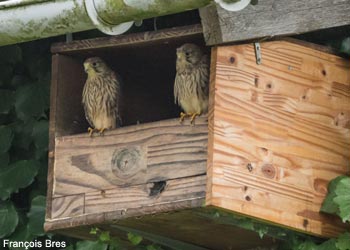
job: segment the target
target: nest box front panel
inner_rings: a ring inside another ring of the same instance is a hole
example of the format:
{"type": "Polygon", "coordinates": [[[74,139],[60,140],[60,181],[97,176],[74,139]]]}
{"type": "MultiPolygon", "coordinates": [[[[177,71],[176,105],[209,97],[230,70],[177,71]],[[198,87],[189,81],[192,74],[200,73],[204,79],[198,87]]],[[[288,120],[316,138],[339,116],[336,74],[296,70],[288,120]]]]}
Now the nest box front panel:
{"type": "Polygon", "coordinates": [[[327,53],[302,45],[285,41],[261,43],[260,51],[256,51],[253,44],[217,47],[212,50],[209,132],[209,146],[207,204],[216,206],[313,234],[325,236],[335,236],[342,230],[342,223],[334,218],[318,212],[327,192],[327,183],[338,175],[349,173],[350,145],[349,121],[350,113],[350,78],[349,61],[327,53]],[[257,52],[262,54],[258,65],[257,52]]]}
{"type": "Polygon", "coordinates": [[[179,124],[178,119],[169,120],[120,128],[112,131],[108,131],[102,136],[96,135],[92,138],[87,134],[60,137],[56,138],[51,218],[56,219],[90,214],[132,209],[140,209],[140,215],[142,208],[164,204],[172,204],[176,207],[176,203],[188,200],[203,200],[205,196],[205,191],[207,152],[207,139],[208,135],[206,117],[198,119],[195,127],[188,124],[184,125],[179,124]]]}

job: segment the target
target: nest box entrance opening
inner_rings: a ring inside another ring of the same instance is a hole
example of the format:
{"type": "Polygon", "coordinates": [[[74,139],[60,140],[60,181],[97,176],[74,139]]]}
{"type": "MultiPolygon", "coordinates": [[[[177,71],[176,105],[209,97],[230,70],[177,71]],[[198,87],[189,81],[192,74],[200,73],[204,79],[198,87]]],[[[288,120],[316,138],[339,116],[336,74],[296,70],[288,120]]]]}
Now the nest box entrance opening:
{"type": "Polygon", "coordinates": [[[106,45],[106,39],[102,39],[99,45],[99,39],[93,39],[93,44],[89,44],[89,40],[76,42],[75,49],[66,50],[67,44],[54,45],[52,50],[58,52],[53,58],[53,81],[56,81],[57,90],[56,103],[56,136],[69,135],[86,132],[89,125],[86,120],[81,102],[82,91],[87,77],[83,67],[84,60],[90,57],[99,56],[122,78],[122,108],[121,113],[123,126],[133,125],[178,117],[181,110],[174,102],[173,88],[176,71],[176,49],[185,43],[194,43],[202,47],[209,54],[209,48],[205,48],[202,33],[197,33],[181,35],[181,33],[157,38],[147,38],[147,33],[142,37],[127,35],[121,38],[114,38],[117,42],[113,43],[113,37],[106,45]]]}

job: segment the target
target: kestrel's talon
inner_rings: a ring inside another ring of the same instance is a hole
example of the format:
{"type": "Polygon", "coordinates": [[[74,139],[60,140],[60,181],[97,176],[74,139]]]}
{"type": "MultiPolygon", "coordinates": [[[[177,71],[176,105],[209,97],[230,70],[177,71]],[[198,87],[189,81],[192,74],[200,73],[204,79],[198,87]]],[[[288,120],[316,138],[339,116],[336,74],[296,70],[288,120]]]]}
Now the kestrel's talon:
{"type": "Polygon", "coordinates": [[[195,118],[200,115],[200,113],[193,113],[191,117],[191,118],[190,122],[192,126],[193,124],[194,126],[195,118]]]}
{"type": "Polygon", "coordinates": [[[94,133],[94,129],[90,127],[88,129],[89,136],[92,137],[93,133],[94,133]]]}
{"type": "Polygon", "coordinates": [[[99,133],[102,137],[104,134],[104,130],[105,132],[106,128],[103,128],[99,130],[99,133]]]}
{"type": "Polygon", "coordinates": [[[183,112],[181,112],[180,115],[180,120],[179,121],[181,125],[184,120],[186,116],[187,116],[189,115],[183,112]]]}

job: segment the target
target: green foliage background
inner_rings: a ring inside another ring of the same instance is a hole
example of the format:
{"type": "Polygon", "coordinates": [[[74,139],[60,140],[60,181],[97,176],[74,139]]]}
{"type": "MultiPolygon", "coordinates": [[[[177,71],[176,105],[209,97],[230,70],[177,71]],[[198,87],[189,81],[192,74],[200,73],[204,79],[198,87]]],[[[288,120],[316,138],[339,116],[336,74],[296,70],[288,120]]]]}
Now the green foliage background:
{"type": "MultiPolygon", "coordinates": [[[[43,230],[43,221],[44,223],[47,184],[48,144],[49,96],[51,62],[49,49],[51,40],[47,39],[19,45],[0,47],[0,239],[9,239],[13,241],[31,241],[35,239],[43,241],[48,238],[58,241],[64,240],[68,245],[67,249],[125,249],[121,245],[117,244],[118,240],[111,240],[107,232],[100,232],[99,241],[93,242],[81,241],[50,234],[46,234],[43,230]]],[[[309,250],[314,249],[338,249],[345,250],[350,249],[349,233],[341,235],[338,239],[332,239],[319,245],[311,240],[301,241],[294,238],[289,241],[287,249],[309,250]]],[[[143,239],[137,235],[129,233],[125,236],[137,248],[141,249],[138,245],[143,239]]],[[[344,222],[349,220],[349,211],[327,204],[329,209],[344,215],[344,222]]],[[[350,54],[350,37],[341,42],[341,51],[350,54]]],[[[348,198],[347,191],[343,193],[345,189],[341,186],[338,191],[342,196],[334,201],[341,202],[348,198]]],[[[142,249],[162,249],[158,246],[151,244],[142,249]]],[[[257,232],[262,236],[269,230],[260,228],[257,232]]],[[[247,226],[247,220],[242,223],[247,226]]],[[[9,248],[13,250],[18,248],[9,248]]]]}

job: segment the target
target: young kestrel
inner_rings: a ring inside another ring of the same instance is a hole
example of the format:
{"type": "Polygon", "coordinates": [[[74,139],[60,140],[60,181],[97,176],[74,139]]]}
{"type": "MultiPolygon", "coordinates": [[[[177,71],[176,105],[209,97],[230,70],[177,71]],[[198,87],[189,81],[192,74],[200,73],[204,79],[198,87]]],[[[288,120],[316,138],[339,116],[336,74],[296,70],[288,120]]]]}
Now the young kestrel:
{"type": "Polygon", "coordinates": [[[82,95],[82,102],[85,112],[85,116],[91,127],[87,128],[91,137],[93,132],[98,130],[101,135],[107,129],[112,129],[116,128],[120,120],[120,81],[115,74],[100,57],[93,57],[85,60],[84,65],[85,72],[87,73],[87,78],[82,95]]]}
{"type": "Polygon", "coordinates": [[[182,122],[186,116],[191,117],[191,125],[197,116],[208,112],[208,103],[209,81],[209,64],[207,56],[203,54],[200,48],[194,44],[186,43],[177,49],[176,74],[174,86],[174,92],[175,102],[185,111],[180,113],[180,122],[182,122]]]}

